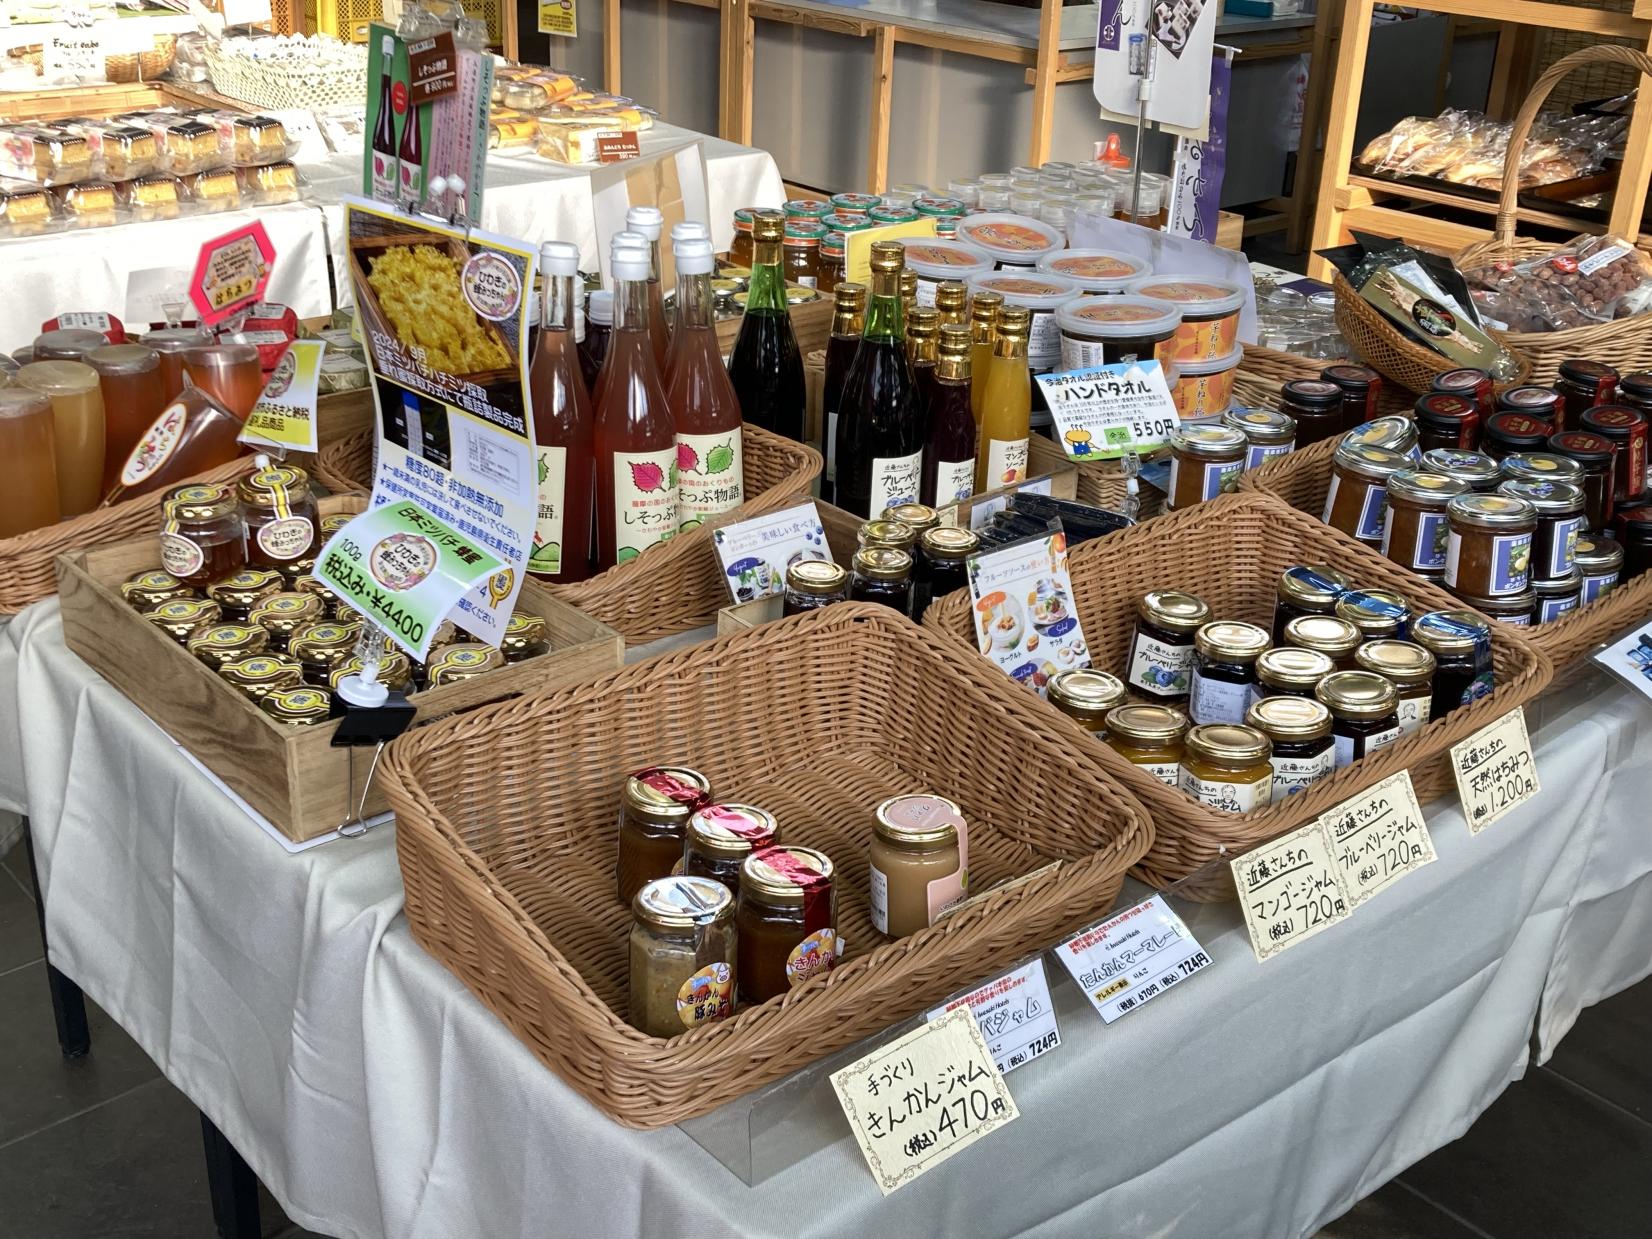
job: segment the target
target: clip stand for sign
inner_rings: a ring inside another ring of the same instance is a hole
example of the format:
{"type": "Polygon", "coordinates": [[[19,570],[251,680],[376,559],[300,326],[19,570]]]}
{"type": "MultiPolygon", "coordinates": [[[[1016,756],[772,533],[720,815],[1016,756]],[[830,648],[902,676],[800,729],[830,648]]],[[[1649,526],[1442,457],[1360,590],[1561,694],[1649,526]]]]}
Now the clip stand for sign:
{"type": "Polygon", "coordinates": [[[1119,462],[1126,479],[1126,497],[1124,502],[1122,515],[1134,520],[1138,519],[1141,505],[1140,498],[1140,476],[1142,465],[1141,456],[1132,448],[1128,448],[1120,458],[1119,462]]]}
{"type": "Polygon", "coordinates": [[[391,643],[378,624],[367,622],[354,650],[362,663],[362,672],[343,677],[335,692],[344,706],[344,715],[331,742],[334,747],[349,747],[348,792],[356,802],[355,814],[337,827],[339,834],[348,838],[366,834],[365,804],[385,745],[408,728],[416,713],[403,692],[393,691],[377,679],[391,643]],[[355,748],[373,746],[375,751],[358,799],[355,795],[355,748]]]}
{"type": "Polygon", "coordinates": [[[1132,49],[1136,47],[1139,38],[1140,57],[1132,56],[1128,67],[1132,75],[1137,77],[1137,117],[1135,129],[1130,218],[1130,222],[1138,222],[1144,142],[1148,128],[1147,107],[1151,98],[1156,59],[1155,44],[1156,22],[1156,7],[1151,0],[1147,0],[1146,29],[1143,35],[1131,37],[1132,49]]]}

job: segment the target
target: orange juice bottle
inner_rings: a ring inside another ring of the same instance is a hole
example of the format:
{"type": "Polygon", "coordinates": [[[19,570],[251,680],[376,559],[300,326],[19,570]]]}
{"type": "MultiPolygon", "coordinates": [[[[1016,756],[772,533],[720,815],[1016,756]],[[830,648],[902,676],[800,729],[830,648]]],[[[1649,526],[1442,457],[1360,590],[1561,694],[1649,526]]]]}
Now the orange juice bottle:
{"type": "Polygon", "coordinates": [[[983,392],[977,451],[976,492],[983,493],[1025,480],[1029,450],[1031,386],[1026,353],[1032,312],[1024,307],[1004,304],[997,309],[994,342],[983,392]]]}

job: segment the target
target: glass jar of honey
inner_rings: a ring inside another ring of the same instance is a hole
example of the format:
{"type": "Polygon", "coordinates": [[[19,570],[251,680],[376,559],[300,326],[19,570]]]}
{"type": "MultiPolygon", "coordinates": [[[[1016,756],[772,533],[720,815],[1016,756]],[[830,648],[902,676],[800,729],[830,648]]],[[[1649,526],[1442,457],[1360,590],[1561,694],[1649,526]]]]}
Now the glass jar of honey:
{"type": "Polygon", "coordinates": [[[150,570],[134,574],[120,586],[123,599],[132,607],[140,611],[146,611],[173,599],[198,597],[197,592],[165,571],[150,570]]]}
{"type": "Polygon", "coordinates": [[[629,1023],[650,1036],[669,1038],[733,1014],[738,937],[733,894],[721,884],[699,877],[676,874],[646,883],[632,899],[633,924],[629,936],[629,1023]]]}
{"type": "Polygon", "coordinates": [[[686,826],[691,815],[711,799],[711,785],[706,776],[690,768],[678,766],[654,766],[629,775],[622,789],[618,823],[616,866],[616,891],[619,902],[629,904],[644,885],[655,879],[668,876],[685,857],[686,826]]]}
{"type": "Polygon", "coordinates": [[[822,296],[831,296],[839,284],[846,282],[846,251],[847,235],[844,231],[828,230],[820,240],[817,264],[817,278],[816,287],[822,296]]]}
{"type": "Polygon", "coordinates": [[[185,597],[171,599],[143,612],[144,618],[181,644],[185,643],[197,628],[215,625],[221,620],[221,608],[217,602],[207,599],[185,597]]]}
{"type": "Polygon", "coordinates": [[[1419,644],[1406,640],[1379,639],[1365,642],[1356,653],[1357,669],[1380,675],[1394,685],[1398,696],[1396,711],[1402,734],[1411,734],[1430,723],[1436,661],[1432,653],[1419,644]]]}
{"type": "Polygon", "coordinates": [[[1335,615],[1358,627],[1363,641],[1402,637],[1409,617],[1409,608],[1403,597],[1391,590],[1351,590],[1338,599],[1335,615]]]}
{"type": "Polygon", "coordinates": [[[255,703],[273,690],[299,688],[302,683],[302,671],[295,661],[280,653],[261,653],[247,656],[224,663],[218,669],[221,676],[255,703]]]}
{"type": "Polygon", "coordinates": [[[1185,736],[1191,722],[1182,711],[1170,706],[1144,705],[1121,705],[1108,712],[1105,722],[1105,742],[1116,752],[1166,785],[1177,786],[1185,736]]]}
{"type": "Polygon", "coordinates": [[[161,564],[168,573],[190,587],[202,588],[241,569],[246,564],[245,531],[235,494],[227,484],[198,484],[174,488],[161,505],[166,517],[160,537],[161,564]]]}
{"type": "Polygon", "coordinates": [[[346,623],[335,620],[322,620],[301,625],[288,636],[287,652],[300,663],[307,684],[317,687],[329,687],[331,671],[350,656],[361,631],[360,623],[346,623]]]}
{"type": "Polygon", "coordinates": [[[1388,480],[1411,466],[1408,457],[1385,448],[1346,441],[1339,445],[1333,456],[1331,480],[1322,514],[1325,523],[1373,547],[1380,547],[1383,536],[1388,480]]]}
{"type": "Polygon", "coordinates": [[[1466,483],[1442,474],[1406,469],[1392,475],[1387,482],[1387,501],[1380,548],[1388,558],[1404,567],[1436,579],[1444,574],[1448,528],[1445,507],[1451,498],[1468,490],[1466,483]]]}
{"type": "Polygon", "coordinates": [[[1221,812],[1244,813],[1266,806],[1272,801],[1272,743],[1266,735],[1252,726],[1227,724],[1194,725],[1186,734],[1178,784],[1181,790],[1202,804],[1221,812]]]}
{"type": "Polygon", "coordinates": [[[426,678],[430,688],[460,683],[506,666],[504,655],[498,650],[479,642],[458,642],[431,653],[426,666],[426,678]]]}
{"type": "Polygon", "coordinates": [[[1365,638],[1356,625],[1349,621],[1336,616],[1308,615],[1287,622],[1282,635],[1282,644],[1316,651],[1327,656],[1340,671],[1354,667],[1354,653],[1365,638]]]}
{"type": "Polygon", "coordinates": [[[1272,746],[1270,761],[1272,776],[1271,803],[1307,789],[1335,771],[1335,752],[1331,734],[1332,720],[1328,708],[1316,698],[1283,695],[1265,698],[1254,703],[1246,713],[1245,724],[1267,736],[1272,746]]]}
{"type": "Polygon", "coordinates": [[[682,872],[715,880],[727,888],[732,896],[738,893],[739,871],[747,855],[776,845],[780,841],[778,825],[772,814],[756,806],[740,804],[708,804],[693,812],[686,825],[682,872]]]}
{"type": "Polygon", "coordinates": [[[1195,634],[1210,618],[1210,607],[1196,595],[1174,590],[1154,590],[1142,596],[1137,605],[1137,621],[1132,640],[1125,679],[1129,687],[1165,703],[1184,703],[1190,693],[1195,634]]]}
{"type": "Polygon", "coordinates": [[[272,568],[310,554],[317,545],[319,514],[307,472],[292,466],[271,466],[255,472],[241,481],[239,491],[247,532],[247,563],[259,567],[272,568]]]}
{"type": "Polygon", "coordinates": [[[1258,626],[1238,621],[1223,620],[1204,624],[1195,633],[1195,653],[1190,682],[1188,712],[1195,725],[1218,723],[1242,723],[1256,688],[1256,660],[1271,644],[1269,633],[1258,626]]]}
{"type": "Polygon", "coordinates": [[[1282,572],[1276,588],[1276,601],[1271,633],[1274,643],[1282,642],[1285,626],[1292,620],[1305,615],[1333,615],[1338,597],[1352,587],[1351,582],[1344,574],[1328,565],[1297,565],[1282,572]]]}
{"type": "Polygon", "coordinates": [[[1058,710],[1100,739],[1106,739],[1105,719],[1109,711],[1126,703],[1126,689],[1116,676],[1090,669],[1068,669],[1051,676],[1046,687],[1047,700],[1058,710]]]}
{"type": "Polygon", "coordinates": [[[1275,646],[1258,657],[1256,667],[1257,681],[1254,700],[1275,696],[1313,697],[1318,682],[1336,670],[1336,666],[1328,656],[1320,652],[1293,646],[1275,646]]]}
{"type": "Polygon", "coordinates": [[[267,650],[270,636],[263,628],[248,624],[231,623],[200,626],[190,634],[185,644],[191,654],[215,670],[226,663],[267,650]]]}
{"type": "Polygon", "coordinates": [[[282,591],[284,582],[280,574],[270,569],[249,567],[234,572],[206,587],[207,597],[218,603],[226,621],[245,622],[253,606],[265,596],[282,591]]]}
{"type": "Polygon", "coordinates": [[[753,233],[753,212],[755,208],[743,207],[735,210],[733,216],[733,235],[728,252],[729,262],[735,266],[749,270],[753,263],[754,246],[753,233]]]}
{"type": "Polygon", "coordinates": [[[516,611],[510,616],[506,631],[501,640],[500,651],[507,664],[518,663],[549,652],[550,644],[547,623],[543,617],[528,612],[516,611]]]}
{"type": "Polygon", "coordinates": [[[1523,592],[1531,583],[1532,545],[1537,523],[1537,511],[1524,499],[1502,494],[1464,494],[1450,499],[1447,509],[1449,531],[1445,583],[1452,591],[1482,597],[1493,597],[1523,592]]]}
{"type": "Polygon", "coordinates": [[[790,564],[787,568],[783,600],[783,615],[791,616],[849,599],[849,574],[843,567],[830,561],[806,559],[790,564]]]}
{"type": "MultiPolygon", "coordinates": [[[[411,658],[403,651],[396,649],[385,650],[377,667],[376,679],[392,691],[407,693],[415,690],[411,658]]],[[[352,675],[363,675],[365,668],[364,660],[358,655],[353,654],[333,667],[328,674],[328,687],[336,692],[344,679],[352,675]]]]}
{"type": "Polygon", "coordinates": [[[839,953],[835,908],[834,867],[826,854],[807,848],[782,845],[750,855],[742,864],[736,912],[738,935],[737,983],[741,1002],[756,1004],[784,994],[834,967],[839,953]]]}
{"type": "Polygon", "coordinates": [[[302,626],[325,618],[325,608],[320,599],[314,595],[295,591],[282,591],[263,596],[249,611],[248,622],[264,629],[269,635],[270,648],[285,651],[292,633],[302,626]]]}
{"type": "Polygon", "coordinates": [[[904,937],[935,924],[947,910],[967,895],[967,872],[958,834],[964,818],[958,804],[937,796],[895,796],[879,805],[875,812],[868,873],[870,916],[875,930],[891,938],[904,937]]]}
{"type": "Polygon", "coordinates": [[[259,708],[275,722],[287,726],[312,726],[327,722],[332,716],[332,694],[326,689],[305,685],[300,687],[272,689],[256,701],[259,708]]]}
{"type": "Polygon", "coordinates": [[[1330,710],[1337,769],[1344,767],[1399,740],[1402,735],[1398,717],[1398,691],[1389,680],[1372,672],[1352,670],[1337,672],[1321,681],[1315,695],[1330,710]]]}
{"type": "Polygon", "coordinates": [[[818,281],[820,244],[827,231],[824,225],[814,219],[788,218],[784,225],[782,268],[787,282],[810,288],[816,287],[818,281]]]}

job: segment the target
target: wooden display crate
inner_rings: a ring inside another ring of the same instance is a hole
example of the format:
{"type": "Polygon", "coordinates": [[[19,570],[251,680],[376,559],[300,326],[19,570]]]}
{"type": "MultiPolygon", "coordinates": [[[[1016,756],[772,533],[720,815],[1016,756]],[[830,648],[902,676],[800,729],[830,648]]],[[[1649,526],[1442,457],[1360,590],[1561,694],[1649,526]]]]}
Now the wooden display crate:
{"type": "MultiPolygon", "coordinates": [[[[330,746],[338,722],[295,728],[275,723],[250,700],[123,601],[118,586],[129,577],[159,564],[158,535],[65,554],[57,560],[65,643],[285,835],[298,842],[323,834],[354,817],[371,754],[357,753],[356,787],[350,787],[350,750],[330,746]]],[[[415,725],[486,703],[555,687],[614,670],[623,662],[623,642],[615,631],[555,598],[531,579],[521,588],[521,608],[546,618],[552,650],[547,654],[462,682],[414,694],[415,725]]],[[[362,511],[366,501],[355,496],[322,499],[322,514],[362,511]]],[[[365,800],[367,814],[383,812],[388,803],[376,783],[365,800]]]]}
{"type": "MultiPolygon", "coordinates": [[[[830,337],[835,300],[829,296],[821,296],[814,301],[791,307],[790,316],[800,352],[806,359],[811,352],[824,349],[830,337]]],[[[739,333],[742,315],[717,319],[715,326],[719,349],[725,356],[731,352],[739,333]]]]}

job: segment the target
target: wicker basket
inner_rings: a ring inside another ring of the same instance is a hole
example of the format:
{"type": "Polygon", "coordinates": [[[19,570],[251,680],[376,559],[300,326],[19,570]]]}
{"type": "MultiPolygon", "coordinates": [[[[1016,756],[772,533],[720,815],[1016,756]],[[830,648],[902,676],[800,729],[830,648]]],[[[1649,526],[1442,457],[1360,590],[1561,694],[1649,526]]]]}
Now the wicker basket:
{"type": "MultiPolygon", "coordinates": [[[[621,632],[630,646],[714,624],[717,610],[729,602],[723,574],[712,546],[711,526],[703,526],[582,583],[550,587],[555,596],[621,632]]],[[[749,425],[743,428],[743,467],[747,493],[754,496],[719,523],[744,520],[806,499],[823,463],[814,449],[749,425]]],[[[318,458],[317,475],[332,491],[367,490],[371,485],[373,432],[365,432],[324,448],[318,458]]]]}
{"type": "Polygon", "coordinates": [[[568,1084],[622,1124],[652,1129],[693,1117],[910,1015],[1106,912],[1126,870],[1151,844],[1152,826],[1141,806],[1094,767],[1072,758],[1064,722],[1031,698],[1004,694],[999,672],[976,656],[965,658],[885,607],[845,603],[660,656],[596,680],[453,717],[410,732],[389,748],[381,776],[397,815],[397,843],[412,933],[568,1084]],[[615,900],[613,820],[626,773],[665,759],[706,772],[719,793],[765,806],[778,816],[786,842],[819,847],[836,863],[837,924],[849,951],[845,964],[784,996],[670,1040],[652,1038],[627,1025],[629,910],[615,900]],[[959,800],[968,819],[972,887],[978,892],[1039,871],[1025,883],[973,900],[930,929],[881,946],[868,918],[866,850],[873,807],[887,795],[928,789],[959,800]]]}
{"type": "MultiPolygon", "coordinates": [[[[83,515],[0,541],[0,616],[11,616],[34,602],[58,593],[56,558],[64,552],[126,541],[155,533],[161,526],[160,505],[169,487],[109,507],[96,509],[83,515]]],[[[191,481],[225,481],[252,470],[253,457],[240,457],[191,481]]]]}
{"type": "MultiPolygon", "coordinates": [[[[1236,374],[1234,400],[1236,404],[1250,408],[1276,408],[1283,383],[1298,379],[1317,379],[1326,367],[1337,362],[1309,358],[1256,345],[1244,344],[1242,360],[1236,374]]],[[[1396,388],[1393,383],[1385,383],[1379,388],[1377,415],[1411,415],[1413,402],[1411,395],[1396,388]]]]}
{"type": "MultiPolygon", "coordinates": [[[[1404,336],[1380,311],[1361,297],[1339,271],[1333,275],[1336,322],[1351,347],[1367,364],[1407,390],[1418,394],[1430,391],[1436,376],[1459,365],[1445,356],[1404,336]]],[[[1516,377],[1498,385],[1499,390],[1527,382],[1532,371],[1531,364],[1519,348],[1508,347],[1518,366],[1516,377]]]]}
{"type": "MultiPolygon", "coordinates": [[[[1645,575],[1610,591],[1604,596],[1549,623],[1521,630],[1523,637],[1550,659],[1557,680],[1580,672],[1597,649],[1622,634],[1624,630],[1652,614],[1652,575],[1645,575]]],[[[1339,440],[1333,438],[1269,461],[1260,469],[1241,475],[1240,489],[1269,495],[1318,520],[1330,485],[1333,455],[1339,440]]],[[[1351,544],[1354,540],[1332,530],[1351,544]]]]}
{"type": "Polygon", "coordinates": [[[151,49],[142,52],[113,54],[105,57],[105,75],[111,83],[131,83],[152,80],[166,74],[173,66],[177,36],[171,34],[153,35],[151,49]]]}
{"type": "MultiPolygon", "coordinates": [[[[1398,591],[1422,612],[1458,606],[1451,596],[1341,534],[1267,496],[1251,493],[1225,496],[1074,548],[1068,558],[1078,615],[1096,668],[1117,671],[1127,660],[1138,598],[1152,588],[1185,588],[1208,602],[1215,616],[1271,626],[1277,578],[1286,568],[1303,563],[1332,564],[1363,586],[1398,591]]],[[[1498,686],[1494,692],[1282,802],[1242,814],[1217,814],[1134,767],[1104,744],[1092,743],[1084,751],[1155,813],[1156,844],[1136,872],[1146,881],[1162,886],[1187,876],[1226,850],[1243,850],[1304,824],[1356,792],[1401,770],[1409,769],[1422,802],[1441,795],[1452,786],[1446,750],[1500,715],[1536,695],[1551,677],[1547,659],[1505,625],[1493,629],[1493,657],[1498,686]]],[[[959,591],[932,605],[923,620],[978,657],[967,591],[959,591]]],[[[1225,875],[1190,892],[1196,897],[1229,898],[1234,890],[1225,875]]],[[[1013,697],[1027,691],[1004,679],[1002,694],[1013,697]]]]}
{"type": "Polygon", "coordinates": [[[217,41],[208,40],[202,48],[213,90],[219,94],[261,110],[308,109],[357,104],[366,98],[366,59],[362,57],[359,66],[346,69],[334,67],[325,72],[280,61],[254,60],[225,54],[217,41]]]}
{"type": "MultiPolygon", "coordinates": [[[[1035,432],[1030,439],[1029,476],[1035,477],[1069,467],[1076,469],[1076,501],[1123,513],[1129,499],[1128,478],[1120,462],[1116,460],[1077,461],[1070,459],[1055,441],[1035,432]]],[[[1139,524],[1163,514],[1166,495],[1154,486],[1138,479],[1136,520],[1139,524]]]]}
{"type": "MultiPolygon", "coordinates": [[[[1603,44],[1579,50],[1555,62],[1537,79],[1521,107],[1511,130],[1493,238],[1463,249],[1454,259],[1461,269],[1498,261],[1522,261],[1554,250],[1553,242],[1516,238],[1520,156],[1533,123],[1554,87],[1570,73],[1605,64],[1624,65],[1643,74],[1652,74],[1652,59],[1643,52],[1619,45],[1603,44]]],[[[1644,313],[1624,319],[1543,333],[1505,333],[1500,336],[1509,347],[1530,361],[1530,382],[1551,386],[1558,377],[1560,363],[1568,359],[1589,358],[1606,361],[1625,372],[1652,368],[1652,313],[1644,313]]]]}

